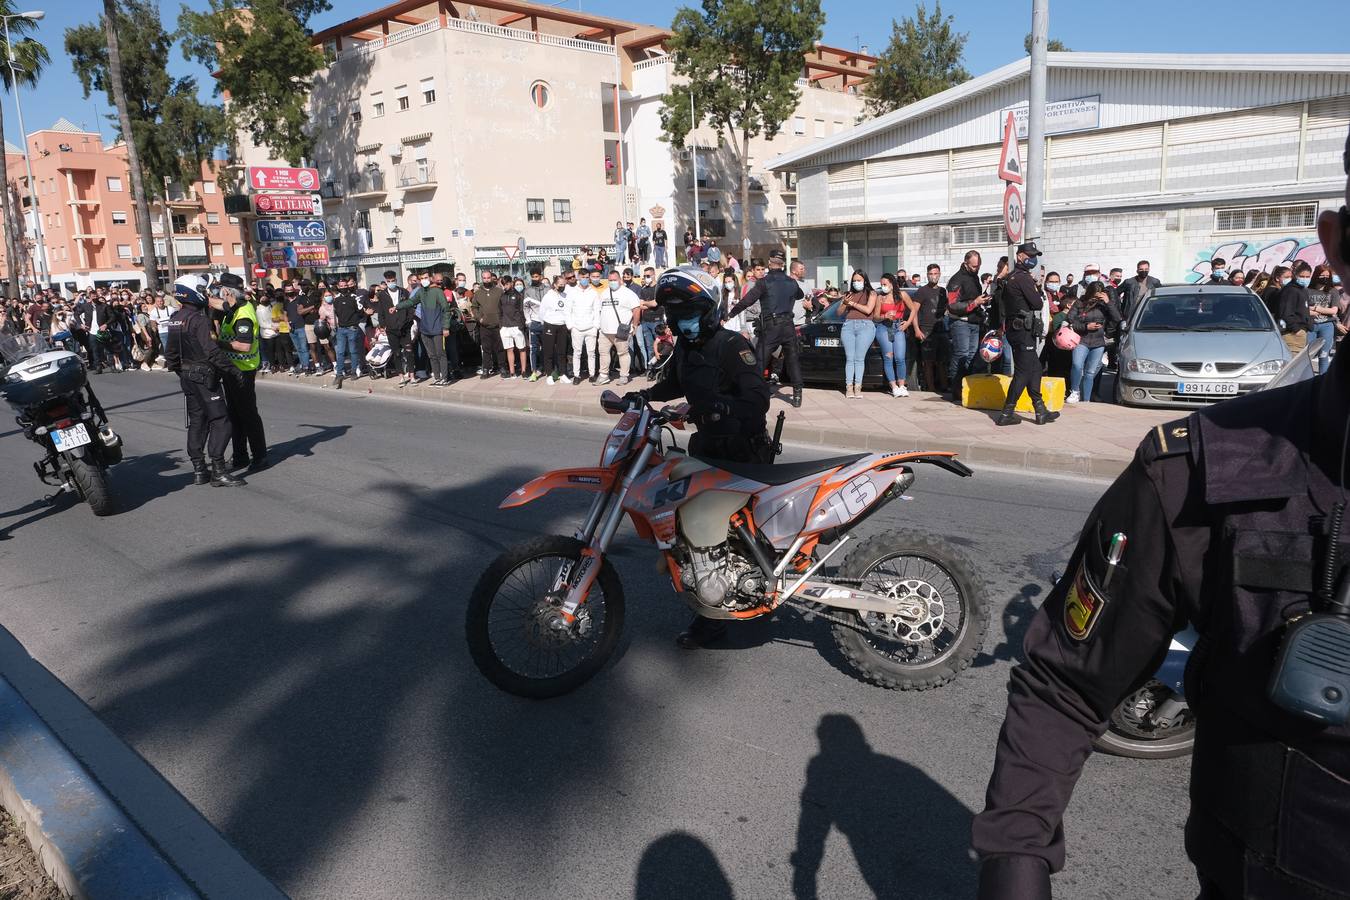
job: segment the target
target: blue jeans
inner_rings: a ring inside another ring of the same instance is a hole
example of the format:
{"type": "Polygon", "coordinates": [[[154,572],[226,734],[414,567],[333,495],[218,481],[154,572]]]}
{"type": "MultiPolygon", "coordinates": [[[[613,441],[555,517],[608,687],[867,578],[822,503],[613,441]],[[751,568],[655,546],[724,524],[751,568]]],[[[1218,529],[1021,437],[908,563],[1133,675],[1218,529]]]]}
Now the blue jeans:
{"type": "Polygon", "coordinates": [[[312,366],[305,331],[302,325],[297,328],[292,325],[291,340],[298,359],[298,368],[303,371],[311,370],[312,366]]]}
{"type": "Polygon", "coordinates": [[[867,352],[876,338],[876,328],[874,323],[867,319],[855,319],[845,321],[841,330],[841,337],[846,356],[845,377],[847,385],[862,384],[865,367],[865,360],[867,352]]]}
{"type": "Polygon", "coordinates": [[[658,323],[654,322],[641,322],[639,326],[638,335],[639,344],[641,348],[643,362],[645,367],[650,367],[654,351],[655,341],[655,329],[658,323]]]}
{"type": "Polygon", "coordinates": [[[907,341],[905,333],[898,330],[896,325],[884,323],[875,323],[875,339],[881,350],[885,375],[888,382],[892,383],[905,380],[907,367],[907,341]]]}
{"type": "Polygon", "coordinates": [[[959,398],[961,390],[961,380],[970,372],[979,344],[982,326],[952,317],[949,326],[951,345],[951,353],[948,366],[949,383],[954,397],[959,398]]]}
{"type": "Polygon", "coordinates": [[[1081,343],[1072,350],[1072,363],[1070,379],[1070,391],[1079,391],[1082,402],[1090,402],[1096,377],[1101,367],[1105,347],[1089,348],[1081,343]]]}
{"type": "Polygon", "coordinates": [[[528,324],[528,344],[529,366],[532,373],[538,373],[539,356],[544,325],[540,320],[528,324]]]}
{"type": "Polygon", "coordinates": [[[666,245],[655,245],[653,249],[654,257],[654,261],[653,266],[659,270],[666,266],[666,245]]]}
{"type": "Polygon", "coordinates": [[[1309,338],[1309,342],[1315,339],[1322,339],[1323,343],[1317,357],[1317,370],[1319,374],[1326,372],[1329,362],[1330,352],[1335,342],[1335,321],[1313,323],[1309,338]]]}
{"type": "Polygon", "coordinates": [[[350,358],[352,375],[359,368],[361,360],[362,335],[359,327],[339,327],[334,331],[335,363],[335,375],[346,375],[344,360],[350,358]]]}

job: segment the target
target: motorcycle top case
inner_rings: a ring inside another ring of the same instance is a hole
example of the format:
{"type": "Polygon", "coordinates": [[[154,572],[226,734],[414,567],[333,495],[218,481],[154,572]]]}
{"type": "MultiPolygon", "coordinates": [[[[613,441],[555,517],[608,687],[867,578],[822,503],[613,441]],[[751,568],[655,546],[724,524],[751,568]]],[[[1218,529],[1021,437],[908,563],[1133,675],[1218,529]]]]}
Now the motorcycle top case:
{"type": "Polygon", "coordinates": [[[78,355],[65,351],[51,351],[23,359],[11,367],[0,384],[0,392],[8,404],[20,408],[31,407],[61,396],[72,394],[86,385],[86,372],[78,355]]]}

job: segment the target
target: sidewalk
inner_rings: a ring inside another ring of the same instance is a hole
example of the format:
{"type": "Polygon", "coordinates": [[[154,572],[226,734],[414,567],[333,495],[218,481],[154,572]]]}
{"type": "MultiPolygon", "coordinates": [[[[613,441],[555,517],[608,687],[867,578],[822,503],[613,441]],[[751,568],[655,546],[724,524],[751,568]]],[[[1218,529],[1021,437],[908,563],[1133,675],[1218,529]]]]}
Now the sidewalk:
{"type": "MultiPolygon", "coordinates": [[[[779,391],[769,410],[769,427],[772,431],[779,409],[788,412],[782,439],[790,442],[864,450],[955,450],[968,463],[1113,479],[1128,465],[1141,438],[1155,425],[1185,416],[1185,411],[1135,409],[1100,403],[1067,405],[1059,421],[1040,427],[1028,420],[1017,426],[998,428],[992,412],[959,408],[934,394],[915,391],[903,400],[871,390],[858,400],[848,400],[838,391],[807,388],[801,410],[794,410],[786,401],[791,389],[779,391]]],[[[599,419],[610,418],[599,407],[598,397],[607,387],[621,394],[628,389],[615,382],[607,386],[557,384],[472,377],[443,388],[426,384],[399,388],[395,379],[346,381],[342,393],[397,395],[424,401],[456,403],[514,411],[599,419]]],[[[317,390],[333,390],[333,377],[296,377],[260,374],[259,381],[283,382],[317,390]]],[[[641,376],[631,383],[634,391],[650,384],[641,376]]]]}

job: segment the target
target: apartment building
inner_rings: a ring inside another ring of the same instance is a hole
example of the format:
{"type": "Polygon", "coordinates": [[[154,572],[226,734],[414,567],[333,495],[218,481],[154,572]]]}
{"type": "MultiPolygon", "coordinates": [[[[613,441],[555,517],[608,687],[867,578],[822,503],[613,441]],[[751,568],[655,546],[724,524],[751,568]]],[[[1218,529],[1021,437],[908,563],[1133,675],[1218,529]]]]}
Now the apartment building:
{"type": "MultiPolygon", "coordinates": [[[[662,141],[656,108],[669,76],[666,29],[520,0],[485,0],[470,5],[434,0],[404,0],[318,33],[314,39],[330,59],[311,92],[310,113],[317,144],[311,164],[320,170],[331,261],[328,273],[351,272],[373,281],[385,270],[502,269],[521,238],[526,242],[525,263],[547,267],[563,266],[582,246],[610,246],[616,221],[663,218],[675,241],[693,221],[692,167],[662,141]]],[[[870,68],[872,58],[824,48],[815,54],[819,69],[803,64],[803,108],[774,143],[756,142],[751,155],[762,160],[851,125],[860,110],[857,86],[870,68]]],[[[716,135],[700,133],[700,202],[707,231],[735,234],[737,166],[716,151],[716,135]]],[[[751,209],[756,244],[766,248],[791,220],[792,189],[761,177],[751,209]]],[[[241,135],[240,165],[281,164],[241,135]]]]}
{"type": "MultiPolygon", "coordinates": [[[[67,292],[95,286],[143,286],[144,276],[124,144],[104,146],[100,134],[84,130],[63,118],[48,128],[27,135],[37,205],[34,211],[21,149],[6,145],[7,170],[22,213],[25,244],[17,268],[24,282],[40,280],[42,261],[36,238],[35,218],[40,224],[50,282],[67,292]]],[[[244,253],[238,221],[225,214],[223,198],[210,164],[203,164],[202,177],[189,186],[167,185],[167,206],[155,203],[151,212],[161,278],[168,276],[170,251],[180,271],[244,272],[244,253]]],[[[10,259],[0,264],[0,277],[10,278],[10,259]]]]}

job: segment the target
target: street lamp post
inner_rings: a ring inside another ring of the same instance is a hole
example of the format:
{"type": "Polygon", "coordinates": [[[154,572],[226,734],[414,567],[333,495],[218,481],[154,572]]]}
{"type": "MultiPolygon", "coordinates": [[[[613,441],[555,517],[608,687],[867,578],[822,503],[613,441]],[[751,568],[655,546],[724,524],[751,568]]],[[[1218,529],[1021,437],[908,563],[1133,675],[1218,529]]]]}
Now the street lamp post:
{"type": "Polygon", "coordinates": [[[399,226],[395,225],[389,234],[395,239],[398,276],[398,281],[401,286],[404,276],[402,270],[402,263],[400,237],[402,232],[399,226]]]}
{"type": "Polygon", "coordinates": [[[6,50],[11,76],[11,88],[13,92],[17,110],[23,154],[27,175],[31,206],[43,284],[50,285],[50,278],[45,243],[41,225],[41,214],[38,206],[34,180],[19,96],[18,82],[8,24],[10,19],[19,18],[35,21],[42,19],[46,14],[39,10],[2,16],[6,50]]]}

